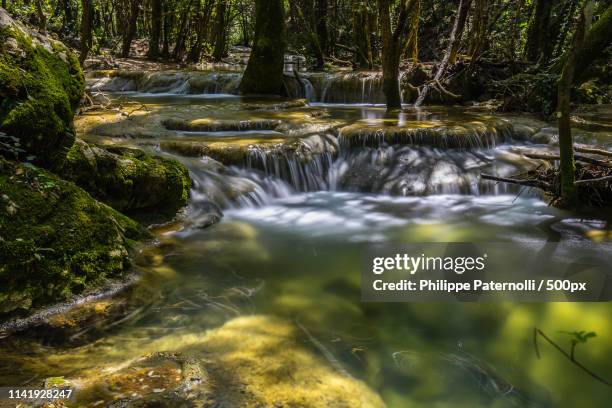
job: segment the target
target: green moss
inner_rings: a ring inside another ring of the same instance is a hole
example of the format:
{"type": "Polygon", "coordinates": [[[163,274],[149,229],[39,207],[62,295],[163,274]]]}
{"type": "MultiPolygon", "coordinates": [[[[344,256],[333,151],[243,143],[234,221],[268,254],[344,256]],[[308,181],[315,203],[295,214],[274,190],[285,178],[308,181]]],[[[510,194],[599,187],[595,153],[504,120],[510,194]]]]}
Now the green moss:
{"type": "Polygon", "coordinates": [[[105,282],[107,278],[119,276],[129,265],[128,249],[136,239],[142,238],[147,235],[136,222],[91,198],[87,193],[76,186],[32,165],[13,163],[0,158],[0,317],[65,299],[105,282]]]}
{"type": "Polygon", "coordinates": [[[32,39],[14,24],[0,27],[0,91],[3,101],[0,107],[0,131],[19,138],[21,146],[25,151],[24,155],[35,156],[35,162],[45,167],[52,167],[62,162],[67,151],[74,141],[74,130],[72,122],[74,112],[84,92],[84,78],[77,59],[70,51],[59,43],[49,40],[44,45],[41,39],[32,39]]]}
{"type": "Polygon", "coordinates": [[[117,210],[141,215],[145,212],[155,212],[161,218],[172,218],[180,208],[187,204],[191,182],[187,169],[177,161],[149,155],[140,150],[122,147],[100,148],[78,140],[69,151],[60,173],[65,178],[74,182],[94,196],[117,210]]]}

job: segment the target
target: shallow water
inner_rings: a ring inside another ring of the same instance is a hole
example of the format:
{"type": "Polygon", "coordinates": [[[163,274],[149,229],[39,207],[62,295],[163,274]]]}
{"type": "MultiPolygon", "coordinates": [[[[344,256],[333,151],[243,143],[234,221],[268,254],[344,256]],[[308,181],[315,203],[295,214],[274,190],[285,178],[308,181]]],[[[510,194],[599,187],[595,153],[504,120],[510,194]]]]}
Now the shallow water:
{"type": "MultiPolygon", "coordinates": [[[[417,242],[576,242],[596,246],[594,239],[609,240],[610,223],[604,216],[580,217],[547,206],[538,194],[479,181],[481,171],[508,175],[535,165],[520,155],[531,143],[516,140],[464,150],[450,150],[428,146],[380,146],[351,149],[336,140],[340,135],[329,135],[332,141],[322,142],[324,149],[306,157],[286,157],[255,149],[244,163],[220,167],[198,157],[183,157],[159,148],[158,143],[166,139],[206,140],[291,135],[291,128],[272,131],[220,132],[177,132],[142,141],[145,148],[180,159],[189,167],[195,182],[185,218],[178,224],[156,231],[161,245],[153,251],[164,258],[160,265],[142,268],[143,279],[132,292],[133,303],[147,305],[140,312],[100,330],[91,338],[33,340],[12,335],[0,342],[0,386],[30,383],[52,376],[78,377],[104,367],[115,366],[160,348],[184,349],[184,335],[200,334],[240,315],[261,314],[284,317],[304,329],[303,341],[325,361],[362,380],[380,394],[389,407],[526,407],[608,407],[612,391],[574,366],[551,347],[541,344],[542,358],[536,358],[532,337],[536,326],[566,347],[570,338],[559,331],[588,330],[598,335],[577,350],[581,362],[602,376],[611,378],[612,329],[610,304],[568,303],[361,303],[360,298],[360,274],[365,251],[377,245],[417,242]],[[199,221],[213,212],[224,213],[220,223],[204,229],[198,228],[199,221]]],[[[244,112],[240,108],[241,99],[217,95],[157,94],[122,94],[140,103],[154,103],[161,110],[190,104],[201,97],[208,117],[215,119],[293,118],[292,126],[307,125],[302,114],[317,111],[313,123],[381,125],[403,126],[415,121],[461,124],[486,119],[489,114],[458,108],[429,108],[388,118],[381,107],[325,104],[285,111],[244,112]]],[[[535,124],[532,118],[506,117],[509,122],[535,124]]],[[[139,145],[139,139],[119,140],[112,141],[139,145]]],[[[611,135],[599,132],[597,138],[605,140],[611,135]]]]}

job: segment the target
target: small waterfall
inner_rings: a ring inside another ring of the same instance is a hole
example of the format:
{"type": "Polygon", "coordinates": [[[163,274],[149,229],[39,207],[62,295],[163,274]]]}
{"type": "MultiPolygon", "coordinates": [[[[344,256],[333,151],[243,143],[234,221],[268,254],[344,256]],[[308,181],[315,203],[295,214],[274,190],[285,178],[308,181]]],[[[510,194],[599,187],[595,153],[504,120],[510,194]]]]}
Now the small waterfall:
{"type": "MultiPolygon", "coordinates": [[[[119,71],[110,73],[103,72],[101,77],[88,78],[88,84],[90,89],[95,92],[133,92],[159,94],[186,94],[190,95],[207,94],[238,94],[240,81],[242,77],[242,72],[214,72],[198,71],[184,72],[164,71],[142,72],[119,71]]],[[[385,99],[382,87],[382,74],[378,72],[351,72],[333,73],[299,73],[299,83],[293,74],[285,73],[285,84],[291,98],[304,98],[311,102],[336,103],[383,104],[385,99]]]]}
{"type": "Polygon", "coordinates": [[[340,73],[305,73],[301,75],[311,83],[313,95],[309,97],[310,101],[326,103],[350,103],[371,104],[384,103],[385,99],[382,87],[382,74],[379,72],[342,72],[340,73]]]}
{"type": "Polygon", "coordinates": [[[333,165],[337,150],[337,143],[335,137],[331,135],[315,135],[298,141],[299,145],[292,150],[271,151],[253,146],[249,151],[246,162],[246,168],[260,170],[265,174],[285,181],[296,190],[302,192],[324,190],[330,189],[329,178],[329,172],[333,165]]]}
{"type": "Polygon", "coordinates": [[[113,92],[135,92],[159,94],[163,93],[174,94],[237,94],[242,73],[238,72],[201,72],[197,71],[189,72],[163,72],[156,71],[152,72],[118,72],[106,77],[88,79],[89,86],[92,91],[113,92]]]}
{"type": "Polygon", "coordinates": [[[426,146],[402,146],[394,145],[385,147],[353,149],[341,155],[334,164],[330,177],[336,179],[337,189],[345,191],[364,192],[402,196],[413,196],[437,194],[469,194],[473,195],[496,194],[517,191],[514,186],[497,184],[481,180],[480,175],[483,172],[507,175],[528,168],[531,163],[520,156],[503,151],[484,149],[463,150],[451,149],[442,149],[426,146]]]}
{"type": "Polygon", "coordinates": [[[297,192],[334,191],[363,192],[399,196],[420,196],[442,194],[462,194],[479,195],[515,193],[519,190],[514,186],[481,180],[481,172],[504,175],[525,171],[533,166],[533,162],[507,147],[495,145],[501,140],[510,140],[513,133],[512,127],[507,122],[500,120],[487,122],[467,122],[459,131],[453,126],[440,126],[420,132],[420,128],[402,127],[404,133],[413,128],[416,133],[405,133],[391,137],[378,129],[361,130],[351,136],[351,129],[343,129],[337,137],[331,133],[324,133],[296,139],[292,142],[269,146],[250,146],[242,164],[226,167],[210,158],[190,166],[194,177],[193,201],[195,206],[206,210],[266,205],[276,198],[288,197],[297,192]],[[213,167],[206,160],[216,163],[213,167]]]}

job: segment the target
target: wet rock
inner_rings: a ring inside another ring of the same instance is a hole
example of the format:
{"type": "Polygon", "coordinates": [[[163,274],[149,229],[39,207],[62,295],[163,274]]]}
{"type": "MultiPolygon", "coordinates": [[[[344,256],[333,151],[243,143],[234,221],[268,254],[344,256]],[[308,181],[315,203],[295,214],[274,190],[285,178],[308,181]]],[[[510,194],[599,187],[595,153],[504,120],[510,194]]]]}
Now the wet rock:
{"type": "Polygon", "coordinates": [[[524,141],[528,141],[536,134],[539,129],[535,128],[522,124],[513,124],[512,136],[514,140],[524,141]]]}
{"type": "Polygon", "coordinates": [[[163,217],[170,218],[187,203],[191,183],[187,169],[177,161],[148,155],[141,150],[119,147],[104,148],[88,144],[78,139],[69,152],[60,173],[67,179],[73,181],[101,201],[120,211],[133,213],[138,212],[154,212],[163,217]]]}
{"type": "Polygon", "coordinates": [[[0,154],[12,159],[18,154],[20,158],[28,157],[37,164],[49,168],[61,164],[68,149],[74,142],[75,133],[72,121],[75,110],[83,94],[84,86],[82,71],[75,55],[64,45],[27,28],[10,17],[4,9],[0,9],[0,95],[2,99],[0,106],[0,131],[18,139],[12,142],[12,149],[0,149],[0,154]]]}
{"type": "Polygon", "coordinates": [[[532,136],[531,141],[537,144],[550,144],[555,143],[558,139],[557,130],[554,128],[542,128],[539,132],[532,136]]]}
{"type": "Polygon", "coordinates": [[[16,314],[28,314],[33,308],[71,298],[75,294],[83,293],[104,284],[108,279],[120,276],[131,265],[128,251],[134,240],[147,236],[138,224],[107,206],[96,201],[87,193],[73,184],[29,164],[18,164],[0,159],[0,196],[8,198],[8,202],[15,203],[15,211],[9,211],[7,204],[0,205],[0,294],[0,318],[16,314]]]}
{"type": "Polygon", "coordinates": [[[221,220],[221,216],[217,214],[208,213],[201,217],[198,217],[194,226],[197,228],[202,229],[207,228],[217,223],[221,220]]]}

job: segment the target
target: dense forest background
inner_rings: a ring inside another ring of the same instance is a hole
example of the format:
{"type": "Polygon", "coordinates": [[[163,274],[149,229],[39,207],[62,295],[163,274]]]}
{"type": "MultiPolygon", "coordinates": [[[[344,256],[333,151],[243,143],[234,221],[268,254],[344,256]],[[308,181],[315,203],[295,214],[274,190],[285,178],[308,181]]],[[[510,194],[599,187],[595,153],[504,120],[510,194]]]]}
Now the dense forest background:
{"type": "MultiPolygon", "coordinates": [[[[322,69],[331,65],[350,66],[356,69],[371,69],[381,65],[387,25],[391,26],[392,41],[397,41],[402,60],[408,63],[440,61],[449,42],[455,41],[451,62],[459,58],[471,61],[489,59],[498,61],[532,63],[544,67],[555,64],[567,49],[583,2],[579,0],[412,0],[404,1],[382,0],[298,0],[285,2],[287,52],[306,56],[309,69],[322,69]],[[455,39],[450,39],[456,24],[455,39]]],[[[135,40],[146,40],[148,57],[179,62],[221,61],[227,57],[231,46],[252,46],[255,36],[255,0],[2,0],[2,6],[12,14],[55,35],[75,48],[84,46],[94,54],[110,53],[125,57],[131,54],[135,40]]],[[[592,18],[597,21],[612,3],[608,0],[594,1],[592,18]]]]}

